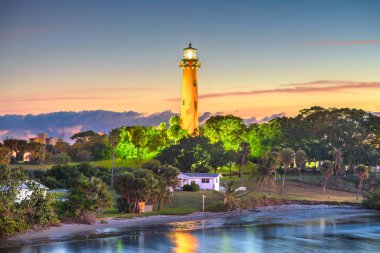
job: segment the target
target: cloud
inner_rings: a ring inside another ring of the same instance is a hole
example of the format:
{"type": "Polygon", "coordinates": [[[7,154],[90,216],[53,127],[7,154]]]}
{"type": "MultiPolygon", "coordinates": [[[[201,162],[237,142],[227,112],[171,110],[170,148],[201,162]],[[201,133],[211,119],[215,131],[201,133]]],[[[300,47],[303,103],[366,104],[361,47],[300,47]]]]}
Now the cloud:
{"type": "Polygon", "coordinates": [[[0,130],[0,137],[4,136],[5,135],[10,131],[8,130],[0,130]]]}
{"type": "Polygon", "coordinates": [[[5,137],[26,139],[31,136],[35,136],[40,132],[44,132],[48,135],[54,137],[64,136],[66,140],[74,133],[79,131],[92,130],[98,132],[102,131],[107,132],[114,128],[126,125],[142,125],[144,126],[157,125],[161,122],[168,122],[170,117],[176,114],[170,111],[165,111],[148,115],[134,111],[120,112],[116,112],[100,110],[95,111],[67,112],[58,112],[35,115],[6,115],[0,116],[0,133],[4,133],[4,135],[0,135],[0,139],[5,139],[5,137]]]}
{"type": "Polygon", "coordinates": [[[263,117],[259,122],[260,123],[264,123],[276,118],[280,118],[286,116],[286,113],[282,112],[283,113],[274,114],[270,116],[263,117]]]}
{"type": "Polygon", "coordinates": [[[380,40],[353,40],[351,41],[309,41],[303,42],[300,44],[307,46],[340,46],[359,45],[380,45],[380,40]]]}
{"type": "MultiPolygon", "coordinates": [[[[332,92],[341,92],[347,90],[358,89],[380,89],[380,82],[363,82],[341,81],[316,81],[318,82],[313,82],[293,84],[284,84],[279,86],[294,86],[287,88],[279,88],[263,90],[236,91],[234,92],[221,92],[205,94],[200,95],[199,98],[203,99],[223,97],[230,96],[247,96],[251,95],[272,94],[279,94],[286,93],[295,94],[299,93],[332,92]]],[[[178,98],[166,99],[169,101],[178,101],[178,98]]]]}

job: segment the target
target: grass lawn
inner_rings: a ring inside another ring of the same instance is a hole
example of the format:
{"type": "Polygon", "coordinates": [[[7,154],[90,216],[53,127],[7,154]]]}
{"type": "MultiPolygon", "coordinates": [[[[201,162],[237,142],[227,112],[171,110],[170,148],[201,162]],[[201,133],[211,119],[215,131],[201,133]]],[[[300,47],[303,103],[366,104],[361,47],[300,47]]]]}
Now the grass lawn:
{"type": "MultiPolygon", "coordinates": [[[[207,190],[205,191],[191,192],[181,191],[175,192],[171,204],[165,204],[162,210],[143,214],[119,214],[114,207],[106,209],[98,218],[114,217],[119,218],[126,218],[141,217],[153,215],[185,215],[195,212],[202,211],[202,195],[206,195],[205,204],[205,211],[215,211],[217,206],[222,200],[222,196],[218,192],[207,190]]],[[[282,194],[280,193],[282,180],[277,180],[275,189],[270,197],[277,199],[292,200],[325,201],[328,202],[347,202],[356,204],[361,202],[361,197],[357,202],[355,193],[330,189],[326,189],[326,193],[324,195],[321,193],[322,187],[318,185],[304,185],[300,186],[296,181],[287,180],[282,194]]],[[[240,179],[237,176],[232,179],[239,181],[239,186],[246,186],[249,193],[244,198],[262,199],[264,196],[268,197],[268,186],[264,185],[261,193],[260,194],[258,186],[254,180],[240,179]]],[[[115,201],[118,196],[112,189],[110,193],[115,203],[115,201]]]]}
{"type": "MultiPolygon", "coordinates": [[[[10,164],[9,167],[12,168],[16,168],[20,167],[24,169],[31,170],[47,170],[56,164],[41,164],[37,165],[25,164],[10,164]]],[[[123,167],[127,167],[136,168],[140,166],[143,161],[139,161],[137,164],[135,159],[128,159],[124,160],[120,159],[116,158],[118,159],[115,159],[115,167],[118,168],[123,167]]],[[[93,161],[87,162],[90,164],[94,166],[98,166],[105,167],[111,169],[112,167],[112,161],[111,159],[109,160],[93,161]]],[[[70,162],[67,164],[71,165],[75,165],[81,163],[79,162],[70,162]]]]}

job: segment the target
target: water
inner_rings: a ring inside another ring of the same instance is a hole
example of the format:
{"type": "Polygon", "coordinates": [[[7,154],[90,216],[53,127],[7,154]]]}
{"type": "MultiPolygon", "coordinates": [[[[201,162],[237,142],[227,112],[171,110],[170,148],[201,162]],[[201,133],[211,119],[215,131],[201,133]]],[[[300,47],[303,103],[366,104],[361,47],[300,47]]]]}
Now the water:
{"type": "Polygon", "coordinates": [[[269,212],[262,212],[230,218],[216,219],[201,221],[173,223],[166,225],[150,226],[135,228],[97,230],[85,235],[74,235],[62,242],[54,242],[10,248],[0,248],[0,252],[23,253],[35,252],[42,253],[53,253],[76,252],[80,253],[113,252],[169,252],[180,253],[203,252],[207,253],[218,252],[342,252],[380,252],[380,212],[359,209],[341,208],[309,208],[300,210],[273,210],[269,212]]]}

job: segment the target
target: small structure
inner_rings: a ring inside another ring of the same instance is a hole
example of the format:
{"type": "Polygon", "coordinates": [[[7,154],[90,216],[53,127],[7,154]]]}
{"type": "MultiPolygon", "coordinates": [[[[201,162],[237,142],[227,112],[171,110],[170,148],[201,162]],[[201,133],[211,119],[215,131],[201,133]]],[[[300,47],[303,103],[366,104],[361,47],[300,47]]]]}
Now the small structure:
{"type": "Polygon", "coordinates": [[[26,199],[30,199],[28,198],[33,194],[33,190],[29,189],[29,185],[34,184],[40,189],[42,189],[44,192],[44,197],[46,197],[46,192],[48,188],[41,184],[37,182],[32,180],[30,180],[23,182],[18,188],[18,193],[15,202],[18,203],[19,203],[26,199]]]}
{"type": "Polygon", "coordinates": [[[179,181],[179,188],[181,188],[185,185],[190,185],[194,183],[199,185],[199,189],[204,190],[214,190],[219,191],[220,189],[220,179],[222,176],[221,174],[207,173],[183,173],[181,172],[178,177],[179,181]]]}

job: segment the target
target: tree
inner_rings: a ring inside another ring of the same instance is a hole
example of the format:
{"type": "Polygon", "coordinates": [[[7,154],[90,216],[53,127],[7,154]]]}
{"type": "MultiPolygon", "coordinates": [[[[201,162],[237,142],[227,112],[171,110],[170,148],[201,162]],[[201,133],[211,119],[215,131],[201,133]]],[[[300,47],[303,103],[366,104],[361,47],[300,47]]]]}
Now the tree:
{"type": "Polygon", "coordinates": [[[11,155],[11,150],[9,148],[5,147],[0,147],[0,166],[9,164],[11,155]]]}
{"type": "Polygon", "coordinates": [[[84,175],[80,172],[79,176],[75,177],[74,182],[68,185],[68,197],[67,201],[60,203],[60,207],[61,215],[66,218],[72,218],[81,223],[91,223],[95,222],[95,213],[103,208],[110,206],[111,202],[111,198],[107,190],[107,186],[103,181],[98,178],[94,177],[89,178],[84,175]]]}
{"type": "Polygon", "coordinates": [[[167,131],[167,133],[168,139],[172,141],[175,145],[183,138],[187,137],[189,134],[187,131],[187,130],[182,129],[180,125],[180,117],[176,116],[172,116],[169,120],[169,123],[170,125],[167,131]]]}
{"type": "Polygon", "coordinates": [[[32,142],[27,144],[27,151],[31,152],[30,153],[30,163],[34,164],[38,164],[42,162],[44,160],[45,156],[45,146],[39,143],[32,142]]]}
{"type": "Polygon", "coordinates": [[[276,172],[276,168],[278,167],[280,162],[279,158],[279,154],[277,151],[273,150],[268,154],[264,155],[260,158],[255,171],[254,170],[253,176],[257,178],[256,179],[259,184],[260,194],[265,180],[266,181],[267,181],[269,189],[269,195],[271,195],[272,189],[275,185],[274,180],[274,176],[276,172]]]}
{"type": "Polygon", "coordinates": [[[363,182],[369,178],[369,171],[367,166],[362,165],[358,165],[355,169],[355,176],[359,178],[359,185],[357,195],[357,200],[359,199],[359,195],[361,195],[362,191],[363,182]]]}
{"type": "Polygon", "coordinates": [[[258,158],[264,155],[270,151],[273,147],[280,145],[283,137],[281,126],[278,119],[274,119],[266,123],[258,124],[254,124],[249,126],[248,135],[248,141],[251,147],[251,156],[258,158]]]}
{"type": "Polygon", "coordinates": [[[237,162],[239,165],[239,177],[241,177],[241,169],[246,163],[251,152],[251,148],[248,142],[244,142],[240,143],[239,147],[236,153],[237,158],[237,162]]]}
{"type": "Polygon", "coordinates": [[[295,160],[297,167],[297,169],[299,173],[299,182],[301,186],[301,176],[302,170],[306,160],[306,153],[302,150],[298,150],[295,154],[295,160]]]}
{"type": "Polygon", "coordinates": [[[22,232],[32,228],[34,225],[43,227],[56,224],[59,222],[52,205],[52,200],[49,194],[45,194],[43,189],[40,189],[39,186],[32,181],[30,181],[26,173],[20,168],[13,168],[11,169],[4,166],[0,166],[0,238],[8,237],[16,233],[22,232]],[[30,196],[21,200],[19,198],[19,189],[24,182],[32,192],[30,196]]]}
{"type": "Polygon", "coordinates": [[[181,169],[181,171],[187,172],[191,171],[196,172],[207,172],[211,168],[213,168],[227,164],[227,161],[224,156],[225,153],[221,153],[220,143],[211,144],[208,139],[202,136],[198,136],[196,137],[192,137],[181,139],[179,143],[165,148],[162,152],[157,155],[155,159],[159,160],[163,164],[168,164],[176,167],[181,169]]]}
{"type": "Polygon", "coordinates": [[[208,138],[212,144],[213,143],[222,142],[225,150],[232,150],[236,151],[239,147],[239,144],[247,139],[247,128],[242,119],[238,117],[231,115],[222,116],[222,115],[211,116],[205,123],[204,128],[204,136],[208,138]]]}
{"type": "Polygon", "coordinates": [[[233,210],[239,208],[241,208],[241,198],[249,193],[249,192],[244,193],[237,191],[238,187],[238,185],[237,181],[235,181],[229,180],[222,185],[226,188],[224,192],[217,192],[220,193],[223,197],[223,205],[226,210],[233,210]]]}
{"type": "Polygon", "coordinates": [[[284,188],[285,182],[286,171],[290,166],[290,165],[294,163],[295,155],[294,151],[291,149],[290,148],[286,148],[280,152],[280,160],[281,162],[284,166],[284,172],[282,185],[281,189],[281,193],[283,190],[283,186],[284,188]]]}
{"type": "Polygon", "coordinates": [[[320,167],[320,172],[323,176],[324,178],[323,189],[322,193],[325,194],[326,184],[329,177],[331,177],[334,173],[334,167],[332,162],[330,161],[324,161],[320,167]]]}
{"type": "Polygon", "coordinates": [[[112,129],[109,133],[109,141],[110,145],[112,148],[112,157],[111,180],[111,185],[113,188],[114,178],[115,158],[115,150],[117,146],[120,141],[120,129],[118,128],[114,128],[116,129],[112,129]]]}

